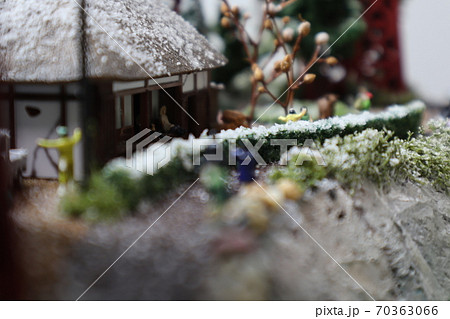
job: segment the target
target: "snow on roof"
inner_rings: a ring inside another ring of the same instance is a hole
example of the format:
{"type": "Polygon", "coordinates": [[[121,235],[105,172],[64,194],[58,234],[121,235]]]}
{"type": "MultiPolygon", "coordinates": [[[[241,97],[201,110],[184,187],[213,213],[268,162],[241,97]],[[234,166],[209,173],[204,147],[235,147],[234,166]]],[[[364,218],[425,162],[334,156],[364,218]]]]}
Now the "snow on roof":
{"type": "MultiPolygon", "coordinates": [[[[150,78],[140,66],[144,68],[152,78],[211,69],[225,65],[227,61],[225,57],[211,47],[207,40],[194,29],[188,22],[157,0],[86,0],[86,10],[89,16],[86,20],[87,48],[88,65],[87,73],[90,78],[122,80],[132,80],[150,78]]],[[[81,78],[80,38],[81,10],[77,3],[81,4],[81,0],[0,0],[0,80],[15,82],[58,82],[75,81],[81,78]]]]}

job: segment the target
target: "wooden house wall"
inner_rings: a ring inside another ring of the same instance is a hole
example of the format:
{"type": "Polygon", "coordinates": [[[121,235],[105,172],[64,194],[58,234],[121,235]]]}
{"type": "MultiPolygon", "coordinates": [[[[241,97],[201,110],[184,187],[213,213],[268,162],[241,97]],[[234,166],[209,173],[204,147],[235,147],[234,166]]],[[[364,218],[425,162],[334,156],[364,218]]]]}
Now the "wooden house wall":
{"type": "Polygon", "coordinates": [[[96,151],[95,154],[99,165],[102,165],[115,156],[116,131],[115,126],[114,96],[112,89],[112,82],[96,82],[94,95],[95,97],[95,115],[97,128],[95,134],[95,138],[94,143],[96,151]]]}
{"type": "MultiPolygon", "coordinates": [[[[57,168],[58,154],[56,150],[39,148],[36,143],[37,138],[57,138],[55,130],[58,125],[66,125],[71,133],[75,127],[80,127],[80,118],[79,114],[80,104],[76,99],[77,83],[67,84],[55,84],[51,85],[41,84],[23,84],[1,83],[0,104],[0,127],[10,130],[12,148],[24,148],[28,150],[27,169],[24,174],[25,177],[57,178],[57,168]]],[[[75,175],[79,180],[82,176],[82,147],[80,143],[75,148],[75,175]]]]}
{"type": "MultiPolygon", "coordinates": [[[[95,120],[89,128],[94,130],[93,152],[99,167],[116,156],[123,155],[119,146],[125,143],[125,136],[121,139],[117,127],[117,119],[120,114],[116,114],[116,99],[128,95],[135,96],[139,101],[135,100],[140,106],[140,113],[135,122],[130,137],[145,128],[151,128],[151,124],[159,119],[159,107],[166,105],[169,122],[178,125],[198,137],[204,129],[211,128],[216,119],[217,111],[217,92],[209,86],[210,72],[203,73],[169,77],[158,80],[159,86],[153,80],[128,82],[98,81],[94,83],[91,106],[95,108],[93,114],[95,120]],[[152,105],[152,95],[157,95],[158,105],[152,105]],[[191,119],[189,114],[197,121],[199,126],[191,119]],[[177,104],[181,105],[189,115],[184,112],[177,104]]],[[[82,127],[82,115],[81,84],[75,83],[44,85],[0,83],[0,128],[10,129],[11,147],[25,148],[29,151],[26,176],[49,178],[57,178],[57,150],[45,150],[36,146],[36,138],[57,138],[55,130],[57,125],[66,125],[71,135],[75,127],[82,127]],[[30,115],[27,110],[29,106],[39,110],[39,114],[30,115]]],[[[83,140],[75,148],[75,175],[79,180],[83,174],[83,140]]]]}
{"type": "Polygon", "coordinates": [[[7,129],[10,133],[11,138],[10,141],[11,148],[15,148],[15,130],[14,123],[15,125],[14,116],[14,108],[13,93],[14,89],[13,85],[8,83],[0,82],[0,128],[7,129]]]}

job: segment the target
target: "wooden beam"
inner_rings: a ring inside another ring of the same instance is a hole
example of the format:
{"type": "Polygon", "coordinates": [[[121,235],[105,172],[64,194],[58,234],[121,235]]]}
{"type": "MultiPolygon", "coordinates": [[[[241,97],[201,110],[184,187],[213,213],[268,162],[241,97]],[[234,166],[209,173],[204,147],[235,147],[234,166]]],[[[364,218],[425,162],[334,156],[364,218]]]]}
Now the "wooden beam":
{"type": "Polygon", "coordinates": [[[208,70],[207,73],[207,89],[210,89],[210,84],[212,80],[212,74],[211,70],[208,70]]]}
{"type": "Polygon", "coordinates": [[[8,96],[9,108],[9,112],[10,132],[10,147],[12,148],[16,148],[16,132],[15,117],[14,96],[14,85],[10,83],[9,88],[8,96]]]}
{"type": "Polygon", "coordinates": [[[148,103],[149,97],[148,98],[149,93],[147,90],[145,93],[141,94],[140,101],[140,109],[141,107],[140,114],[140,121],[141,129],[148,128],[150,127],[149,118],[149,107],[148,103]]]}
{"type": "Polygon", "coordinates": [[[147,91],[159,90],[162,88],[164,89],[173,87],[182,86],[182,81],[178,82],[163,83],[159,85],[153,85],[140,88],[138,88],[126,90],[114,92],[115,95],[118,96],[130,95],[143,93],[147,91]]]}
{"type": "Polygon", "coordinates": [[[124,102],[124,98],[122,95],[120,98],[120,106],[121,118],[120,131],[122,134],[123,129],[125,126],[125,115],[124,102]]]}
{"type": "MultiPolygon", "coordinates": [[[[46,94],[26,93],[16,93],[14,97],[17,100],[26,100],[47,101],[60,101],[63,97],[61,93],[57,94],[46,94]]],[[[78,100],[78,98],[74,95],[65,94],[64,98],[66,101],[69,100],[78,100]]]]}
{"type": "Polygon", "coordinates": [[[65,85],[63,84],[61,85],[60,86],[60,125],[67,126],[67,113],[66,92],[65,85]]]}
{"type": "Polygon", "coordinates": [[[197,73],[195,73],[193,74],[194,78],[194,91],[197,92],[197,87],[198,89],[197,84],[197,73]]]}
{"type": "Polygon", "coordinates": [[[149,114],[151,119],[151,123],[155,123],[155,119],[153,117],[153,108],[158,106],[154,106],[153,103],[153,94],[155,94],[155,92],[151,91],[147,91],[148,97],[149,110],[149,114]]]}

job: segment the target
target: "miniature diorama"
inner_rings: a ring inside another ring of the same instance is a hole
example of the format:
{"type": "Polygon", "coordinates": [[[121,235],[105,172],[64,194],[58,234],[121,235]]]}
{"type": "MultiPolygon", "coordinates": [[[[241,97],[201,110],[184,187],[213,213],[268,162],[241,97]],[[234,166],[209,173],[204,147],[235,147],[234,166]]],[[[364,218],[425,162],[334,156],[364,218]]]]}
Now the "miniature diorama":
{"type": "Polygon", "coordinates": [[[53,148],[58,150],[59,161],[58,162],[58,177],[59,183],[63,186],[73,181],[74,177],[74,168],[73,149],[76,144],[80,141],[82,136],[80,128],[75,129],[71,137],[68,136],[67,127],[63,126],[58,126],[56,130],[59,138],[55,139],[38,139],[37,142],[38,145],[43,148],[53,148]]]}
{"type": "Polygon", "coordinates": [[[0,299],[21,300],[449,300],[450,278],[448,271],[450,232],[450,135],[448,105],[431,103],[417,92],[401,68],[409,53],[401,50],[400,8],[411,6],[408,2],[351,0],[334,1],[268,0],[61,0],[4,0],[0,5],[0,141],[1,231],[5,238],[0,247],[0,299]]]}
{"type": "MultiPolygon", "coordinates": [[[[225,65],[227,59],[211,46],[190,24],[174,13],[152,1],[145,3],[137,1],[122,1],[114,5],[86,1],[85,30],[81,31],[83,11],[76,2],[69,0],[62,4],[50,0],[32,20],[28,17],[26,9],[14,1],[2,4],[2,43],[1,86],[2,98],[1,117],[10,120],[3,125],[10,131],[13,147],[24,148],[29,151],[28,164],[25,176],[45,178],[57,178],[57,169],[50,164],[57,161],[57,152],[34,151],[36,137],[56,138],[55,128],[60,125],[72,130],[76,127],[86,127],[88,120],[80,110],[84,98],[81,80],[83,75],[82,46],[86,51],[86,77],[91,80],[92,120],[95,124],[94,140],[95,154],[94,159],[102,165],[112,158],[125,154],[125,141],[154,123],[158,123],[161,131],[165,130],[160,118],[160,111],[165,105],[167,118],[184,131],[198,135],[206,128],[211,128],[216,118],[217,106],[215,87],[211,85],[211,70],[225,65]],[[118,10],[126,15],[108,20],[118,10]],[[80,32],[86,33],[86,43],[81,43],[80,32]],[[129,34],[118,32],[123,29],[135,30],[129,34]],[[141,12],[137,16],[131,12],[141,12]],[[99,23],[105,31],[99,29],[99,23]]],[[[75,175],[81,180],[84,164],[83,145],[75,149],[75,175]]],[[[28,8],[27,1],[22,5],[28,8]]]]}

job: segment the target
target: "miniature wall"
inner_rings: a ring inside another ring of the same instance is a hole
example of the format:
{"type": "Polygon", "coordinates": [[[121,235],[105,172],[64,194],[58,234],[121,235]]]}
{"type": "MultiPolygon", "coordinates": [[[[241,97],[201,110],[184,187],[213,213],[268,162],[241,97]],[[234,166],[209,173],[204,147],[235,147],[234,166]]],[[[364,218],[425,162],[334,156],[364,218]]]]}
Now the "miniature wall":
{"type": "MultiPolygon", "coordinates": [[[[52,178],[57,178],[58,175],[56,167],[51,163],[58,163],[58,154],[56,150],[52,149],[45,150],[37,146],[36,141],[39,138],[58,138],[54,128],[60,124],[61,110],[61,105],[59,101],[23,100],[14,99],[14,103],[16,136],[16,148],[24,148],[28,150],[27,169],[24,174],[25,177],[52,178]],[[30,108],[39,112],[29,112],[30,108]]],[[[68,101],[66,107],[66,116],[69,133],[70,135],[75,128],[81,126],[80,120],[80,103],[76,101],[68,101]]],[[[46,85],[15,85],[16,93],[21,93],[58,94],[59,90],[58,86],[46,85]]],[[[76,145],[74,150],[75,168],[75,179],[81,179],[82,175],[82,144],[81,142],[76,145]]],[[[73,86],[70,90],[77,90],[73,86]]]]}

